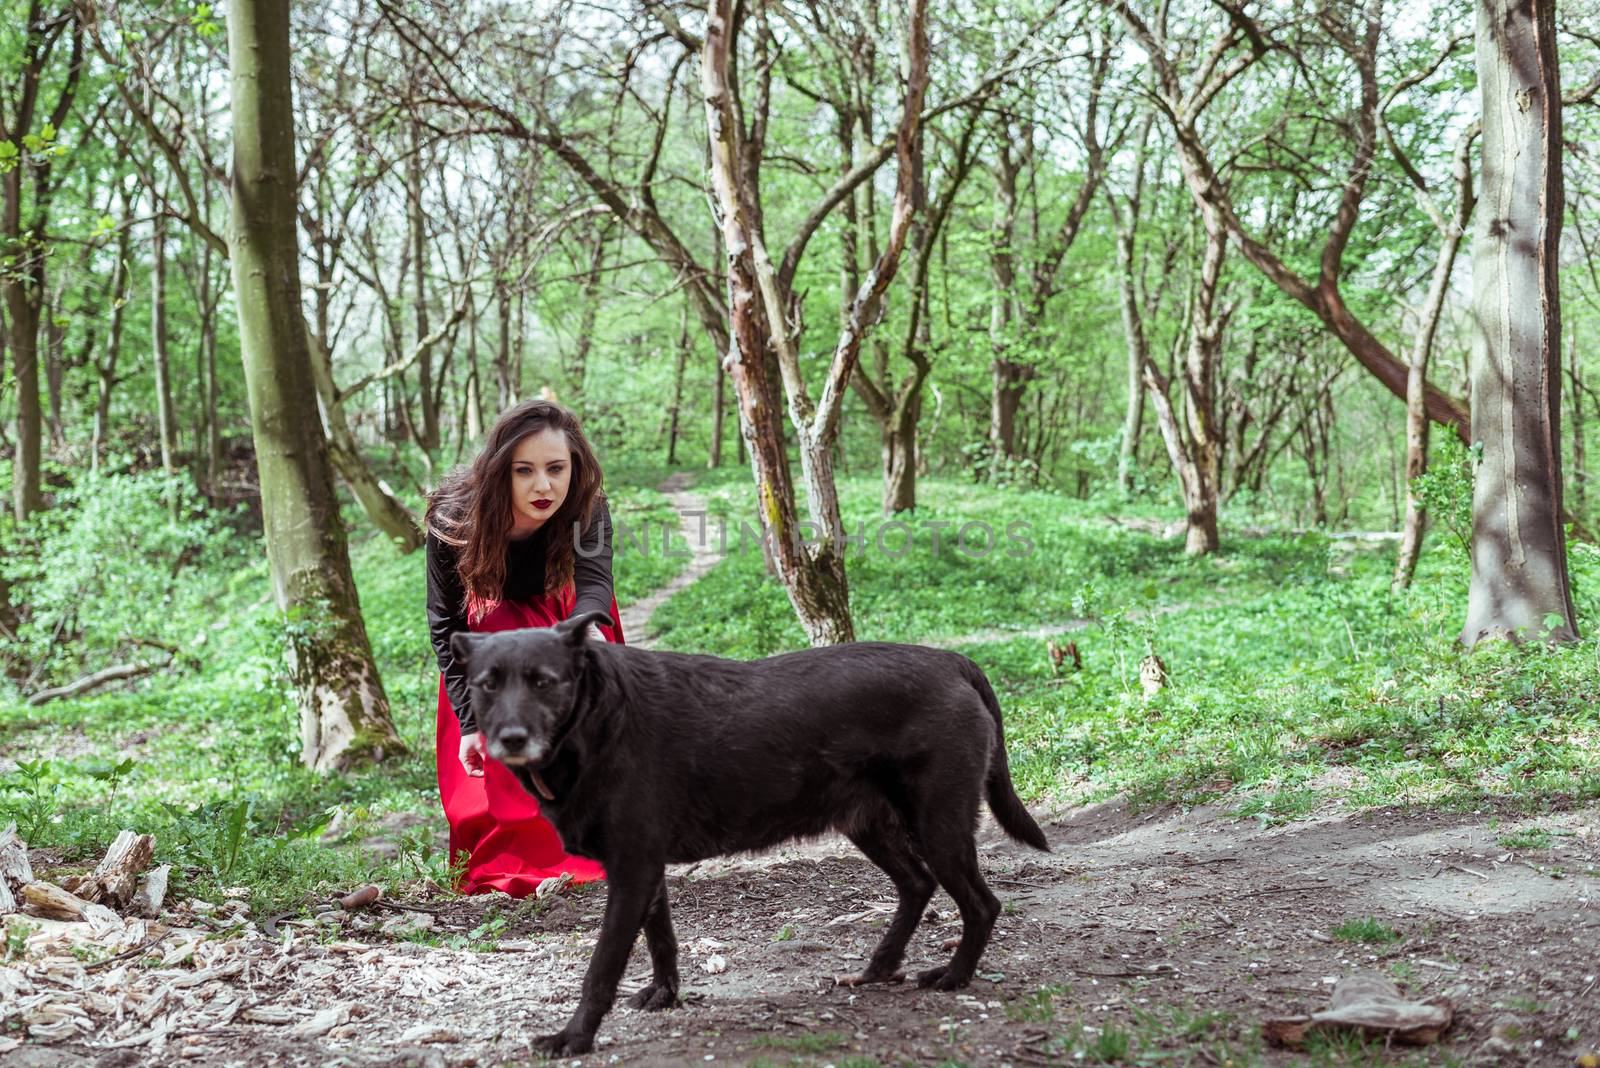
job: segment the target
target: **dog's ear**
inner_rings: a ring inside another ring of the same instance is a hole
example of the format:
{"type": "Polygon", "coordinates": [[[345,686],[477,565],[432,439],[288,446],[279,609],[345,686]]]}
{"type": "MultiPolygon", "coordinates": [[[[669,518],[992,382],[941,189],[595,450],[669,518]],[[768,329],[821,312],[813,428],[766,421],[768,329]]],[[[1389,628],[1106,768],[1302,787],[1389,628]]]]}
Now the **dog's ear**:
{"type": "Polygon", "coordinates": [[[610,613],[606,611],[591,610],[568,618],[560,626],[566,629],[566,639],[573,644],[580,644],[586,639],[589,624],[604,625],[610,625],[611,621],[610,613]]]}
{"type": "Polygon", "coordinates": [[[458,665],[464,668],[470,663],[471,652],[478,639],[476,635],[466,632],[457,631],[451,634],[450,645],[451,653],[458,665]]]}

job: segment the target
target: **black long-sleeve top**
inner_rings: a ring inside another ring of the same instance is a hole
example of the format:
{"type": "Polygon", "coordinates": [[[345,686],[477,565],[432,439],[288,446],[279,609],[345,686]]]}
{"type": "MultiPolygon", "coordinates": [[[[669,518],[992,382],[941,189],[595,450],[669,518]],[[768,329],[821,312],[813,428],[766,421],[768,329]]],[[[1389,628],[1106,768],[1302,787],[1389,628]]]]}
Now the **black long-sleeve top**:
{"type": "MultiPolygon", "coordinates": [[[[477,730],[464,671],[456,662],[449,645],[452,633],[469,630],[465,592],[457,567],[458,557],[456,548],[441,540],[430,529],[425,540],[427,575],[426,607],[431,638],[448,697],[464,734],[477,730]]],[[[589,527],[584,531],[574,554],[575,615],[591,610],[609,612],[613,597],[612,560],[612,524],[604,498],[597,499],[589,527]]],[[[524,601],[545,594],[548,524],[529,537],[508,542],[503,600],[524,601]]]]}

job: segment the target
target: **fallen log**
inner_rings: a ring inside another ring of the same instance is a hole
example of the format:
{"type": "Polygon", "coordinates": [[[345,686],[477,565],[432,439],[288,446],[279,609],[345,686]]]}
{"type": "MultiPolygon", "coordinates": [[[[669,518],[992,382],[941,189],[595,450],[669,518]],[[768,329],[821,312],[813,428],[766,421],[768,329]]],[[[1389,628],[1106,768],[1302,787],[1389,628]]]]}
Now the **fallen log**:
{"type": "Polygon", "coordinates": [[[128,663],[111,666],[61,686],[38,691],[26,698],[29,706],[41,705],[52,700],[76,696],[115,681],[142,677],[156,670],[157,665],[128,663]]]}
{"type": "Polygon", "coordinates": [[[40,915],[58,920],[81,920],[90,923],[91,927],[98,929],[114,929],[121,926],[121,920],[111,909],[97,903],[86,901],[60,887],[41,881],[34,881],[23,887],[23,898],[26,904],[40,915]]]}

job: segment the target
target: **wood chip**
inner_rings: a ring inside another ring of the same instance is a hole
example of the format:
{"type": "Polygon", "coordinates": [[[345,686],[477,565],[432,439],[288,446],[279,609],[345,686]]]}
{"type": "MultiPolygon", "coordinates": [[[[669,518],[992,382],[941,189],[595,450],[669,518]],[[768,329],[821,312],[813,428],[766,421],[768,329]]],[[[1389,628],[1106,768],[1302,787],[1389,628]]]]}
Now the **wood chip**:
{"type": "Polygon", "coordinates": [[[292,1023],[299,1018],[299,1014],[291,1010],[276,1006],[268,1006],[264,1005],[247,1009],[243,1014],[243,1019],[249,1022],[277,1025],[292,1023]]]}
{"type": "Polygon", "coordinates": [[[416,1043],[425,1044],[452,1043],[460,1041],[459,1033],[437,1025],[424,1023],[414,1026],[403,1033],[400,1039],[402,1044],[416,1043]]]}
{"type": "Polygon", "coordinates": [[[129,911],[135,914],[152,918],[159,916],[166,896],[171,866],[164,864],[148,872],[144,877],[130,904],[129,911]]]}
{"type": "Polygon", "coordinates": [[[309,1019],[291,1028],[292,1033],[301,1037],[319,1037],[348,1022],[351,1015],[351,1006],[347,1004],[340,1004],[322,1010],[309,1019]]]}

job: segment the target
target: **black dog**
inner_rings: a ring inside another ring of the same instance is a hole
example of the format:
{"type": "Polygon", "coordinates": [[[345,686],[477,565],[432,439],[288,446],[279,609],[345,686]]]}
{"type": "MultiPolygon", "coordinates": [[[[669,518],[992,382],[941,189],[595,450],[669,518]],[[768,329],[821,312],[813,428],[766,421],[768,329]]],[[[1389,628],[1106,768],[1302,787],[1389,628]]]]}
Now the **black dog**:
{"type": "Polygon", "coordinates": [[[609,881],[605,914],[576,1012],[562,1031],[536,1040],[535,1048],[555,1055],[587,1052],[612,1001],[641,925],[652,961],[652,983],[631,1000],[636,1007],[662,1009],[676,1005],[680,974],[664,879],[664,865],[765,848],[798,837],[840,830],[894,881],[900,903],[858,983],[896,981],[904,950],[937,884],[951,894],[962,916],[963,933],[950,963],[918,975],[919,985],[948,991],[966,986],[989,939],[1000,905],[981,877],[973,839],[981,796],[1011,837],[1047,852],[1046,839],[1017,796],[1011,782],[998,703],[984,673],[965,656],[918,646],[866,643],[816,648],[753,662],[649,651],[585,640],[587,624],[606,621],[601,613],[587,613],[548,629],[453,635],[452,651],[467,673],[472,703],[490,755],[509,766],[555,826],[568,852],[602,861],[609,881]]]}

